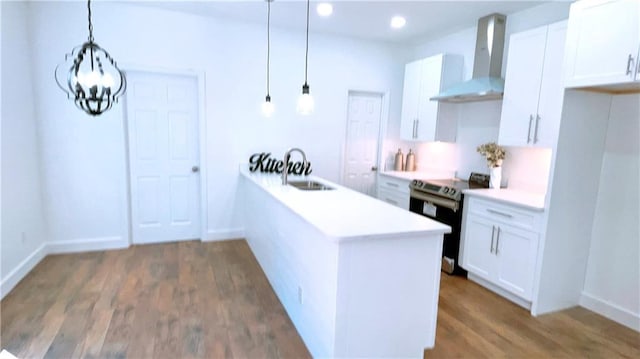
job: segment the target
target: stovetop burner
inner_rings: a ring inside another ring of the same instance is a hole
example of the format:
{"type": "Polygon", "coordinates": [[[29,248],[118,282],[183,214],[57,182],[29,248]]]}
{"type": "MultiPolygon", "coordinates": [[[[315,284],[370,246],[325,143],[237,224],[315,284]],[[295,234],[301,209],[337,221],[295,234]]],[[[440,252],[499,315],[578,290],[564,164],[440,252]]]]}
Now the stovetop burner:
{"type": "Polygon", "coordinates": [[[489,175],[472,172],[468,181],[456,178],[452,179],[447,179],[413,180],[410,186],[412,190],[416,190],[437,195],[459,201],[462,197],[462,191],[471,188],[489,188],[489,175]]]}

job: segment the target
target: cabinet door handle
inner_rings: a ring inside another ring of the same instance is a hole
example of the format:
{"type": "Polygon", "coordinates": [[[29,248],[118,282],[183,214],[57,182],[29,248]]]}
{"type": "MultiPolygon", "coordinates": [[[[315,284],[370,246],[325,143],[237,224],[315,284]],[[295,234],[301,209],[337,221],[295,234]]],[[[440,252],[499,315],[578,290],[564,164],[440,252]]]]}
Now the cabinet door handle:
{"type": "Polygon", "coordinates": [[[490,243],[490,253],[493,253],[494,249],[494,242],[495,230],[495,226],[492,226],[491,245],[490,243]]]}
{"type": "Polygon", "coordinates": [[[629,54],[627,62],[627,66],[626,75],[632,75],[632,69],[633,59],[634,61],[632,54],[629,54]]]}
{"type": "Polygon", "coordinates": [[[413,124],[413,139],[416,139],[417,137],[417,119],[414,119],[413,124]]]}
{"type": "Polygon", "coordinates": [[[416,133],[415,138],[418,138],[419,128],[419,119],[416,119],[415,132],[416,133]]]}
{"type": "Polygon", "coordinates": [[[495,254],[498,255],[499,251],[499,244],[501,229],[498,225],[497,230],[496,239],[495,254]]]}
{"type": "Polygon", "coordinates": [[[538,113],[537,115],[536,113],[536,120],[534,129],[534,133],[533,142],[534,144],[538,142],[538,130],[539,122],[541,118],[538,113]]]}
{"type": "Polygon", "coordinates": [[[527,143],[528,145],[531,141],[531,128],[533,119],[533,115],[530,115],[529,118],[529,123],[527,135],[527,143]]]}
{"type": "Polygon", "coordinates": [[[513,216],[513,215],[506,213],[498,211],[491,209],[486,209],[487,212],[498,215],[508,218],[512,218],[513,216]]]}
{"type": "Polygon", "coordinates": [[[413,121],[413,125],[412,123],[411,127],[412,125],[411,130],[411,138],[416,138],[416,119],[414,117],[413,121]]]}

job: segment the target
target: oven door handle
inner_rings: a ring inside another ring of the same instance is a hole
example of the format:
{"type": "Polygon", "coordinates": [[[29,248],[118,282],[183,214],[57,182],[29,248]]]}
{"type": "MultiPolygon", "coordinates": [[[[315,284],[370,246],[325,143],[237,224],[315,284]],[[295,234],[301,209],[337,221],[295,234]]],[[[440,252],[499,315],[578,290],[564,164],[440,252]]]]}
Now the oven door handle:
{"type": "Polygon", "coordinates": [[[411,198],[415,198],[421,200],[432,203],[432,204],[450,209],[452,209],[455,213],[459,209],[459,205],[457,201],[453,200],[444,199],[429,195],[420,193],[412,189],[410,196],[411,198]]]}

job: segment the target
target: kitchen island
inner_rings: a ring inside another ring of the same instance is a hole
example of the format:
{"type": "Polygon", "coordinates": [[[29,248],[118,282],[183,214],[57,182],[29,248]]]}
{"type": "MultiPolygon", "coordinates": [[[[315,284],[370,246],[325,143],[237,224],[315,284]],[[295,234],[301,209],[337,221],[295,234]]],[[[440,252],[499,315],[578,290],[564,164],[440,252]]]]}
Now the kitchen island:
{"type": "Polygon", "coordinates": [[[248,243],[276,293],[311,353],[315,357],[423,357],[423,349],[434,347],[439,289],[443,234],[450,232],[450,227],[314,176],[304,177],[290,176],[290,182],[302,179],[316,181],[334,189],[318,191],[304,191],[290,185],[282,186],[280,176],[257,174],[241,169],[241,185],[245,211],[245,232],[248,243]]]}

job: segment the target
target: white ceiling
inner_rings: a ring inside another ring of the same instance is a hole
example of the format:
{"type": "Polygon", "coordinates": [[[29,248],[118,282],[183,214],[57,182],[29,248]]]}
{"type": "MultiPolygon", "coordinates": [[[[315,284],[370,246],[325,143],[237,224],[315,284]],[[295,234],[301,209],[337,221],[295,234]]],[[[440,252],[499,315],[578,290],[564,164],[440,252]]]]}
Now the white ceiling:
{"type": "MultiPolygon", "coordinates": [[[[478,18],[496,12],[508,15],[532,7],[540,5],[545,1],[525,1],[519,0],[485,1],[476,0],[460,1],[383,1],[339,0],[327,1],[333,4],[334,14],[326,18],[316,15],[315,7],[320,1],[313,0],[311,6],[310,31],[348,36],[372,40],[386,41],[398,43],[410,43],[454,32],[475,25],[478,18]],[[403,29],[397,30],[391,29],[389,25],[390,20],[393,15],[403,15],[407,20],[407,24],[403,29]]],[[[267,5],[265,0],[204,0],[198,1],[170,0],[168,1],[134,1],[139,5],[156,7],[170,10],[215,17],[219,17],[252,23],[266,24],[267,5]]],[[[306,15],[306,0],[273,0],[271,13],[272,26],[291,30],[304,31],[306,15]]]]}

